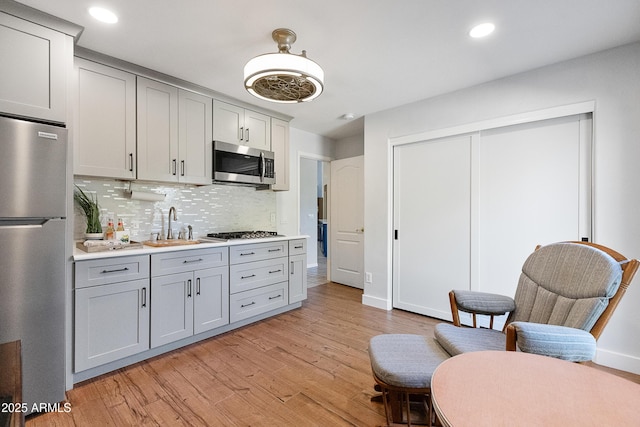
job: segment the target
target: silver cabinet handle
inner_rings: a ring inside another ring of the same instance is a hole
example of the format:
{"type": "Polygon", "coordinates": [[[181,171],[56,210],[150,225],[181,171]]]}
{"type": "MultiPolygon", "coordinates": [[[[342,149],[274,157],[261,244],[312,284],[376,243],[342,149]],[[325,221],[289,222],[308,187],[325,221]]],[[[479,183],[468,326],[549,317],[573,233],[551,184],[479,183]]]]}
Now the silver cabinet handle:
{"type": "Polygon", "coordinates": [[[240,127],[240,141],[243,141],[244,139],[244,127],[240,127]]]}
{"type": "Polygon", "coordinates": [[[128,271],[130,269],[127,267],[126,267],[119,269],[107,270],[103,270],[99,273],[102,274],[106,274],[111,273],[128,271]]]}
{"type": "Polygon", "coordinates": [[[282,296],[280,293],[279,295],[271,297],[269,297],[269,300],[277,299],[282,297],[282,296]]]}
{"type": "Polygon", "coordinates": [[[276,248],[278,249],[269,249],[268,252],[277,252],[281,251],[281,248],[276,248]]]}
{"type": "Polygon", "coordinates": [[[255,255],[255,252],[250,252],[246,253],[240,253],[240,256],[244,256],[255,255]]]}
{"type": "Polygon", "coordinates": [[[192,281],[190,278],[187,282],[187,297],[190,298],[192,297],[192,281]]]}
{"type": "Polygon", "coordinates": [[[141,306],[142,308],[146,307],[147,303],[146,298],[147,300],[147,294],[146,287],[143,287],[142,290],[142,304],[141,306]]]}
{"type": "Polygon", "coordinates": [[[250,274],[252,275],[245,276],[241,276],[241,280],[242,279],[252,278],[256,276],[255,274],[250,274]]]}
{"type": "Polygon", "coordinates": [[[184,259],[183,264],[194,263],[205,261],[201,258],[198,259],[189,260],[185,260],[184,259]]]}
{"type": "Polygon", "coordinates": [[[294,268],[295,264],[294,261],[292,261],[290,262],[291,266],[290,271],[291,269],[291,275],[295,274],[294,273],[294,268]]]}
{"type": "Polygon", "coordinates": [[[185,176],[185,161],[183,160],[181,160],[181,176],[185,176]]]}
{"type": "Polygon", "coordinates": [[[271,274],[275,273],[282,272],[282,269],[278,269],[278,270],[269,271],[269,274],[271,274]]]}
{"type": "Polygon", "coordinates": [[[302,249],[303,247],[303,245],[299,245],[301,246],[294,246],[295,249],[302,249]]]}
{"type": "Polygon", "coordinates": [[[177,159],[173,159],[172,162],[172,175],[176,175],[177,173],[177,159]]]}
{"type": "Polygon", "coordinates": [[[241,308],[244,308],[255,304],[255,302],[252,302],[248,304],[243,304],[242,303],[241,308]]]}
{"type": "Polygon", "coordinates": [[[200,278],[197,278],[196,281],[196,295],[200,295],[201,294],[200,283],[200,278]]]}
{"type": "Polygon", "coordinates": [[[130,153],[129,156],[130,162],[130,166],[129,171],[133,172],[134,168],[133,163],[133,153],[130,153]]]}
{"type": "Polygon", "coordinates": [[[246,128],[246,140],[244,141],[249,142],[250,136],[249,132],[249,128],[246,128]]]}

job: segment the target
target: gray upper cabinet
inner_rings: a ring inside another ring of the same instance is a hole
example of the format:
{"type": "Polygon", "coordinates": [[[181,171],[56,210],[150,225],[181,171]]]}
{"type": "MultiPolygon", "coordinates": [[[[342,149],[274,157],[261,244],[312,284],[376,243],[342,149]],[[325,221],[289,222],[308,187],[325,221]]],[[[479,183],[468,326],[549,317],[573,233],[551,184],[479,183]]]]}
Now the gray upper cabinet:
{"type": "Polygon", "coordinates": [[[77,101],[74,106],[74,136],[74,174],[125,179],[136,179],[136,75],[79,58],[75,58],[77,101]]]}
{"type": "Polygon", "coordinates": [[[138,179],[167,182],[176,182],[200,185],[210,184],[212,179],[211,165],[212,161],[212,99],[206,96],[180,89],[170,85],[142,77],[137,77],[137,127],[138,179]]]}
{"type": "Polygon", "coordinates": [[[217,100],[213,101],[213,140],[241,145],[245,145],[264,150],[271,150],[271,118],[263,114],[217,100]]]}
{"type": "Polygon", "coordinates": [[[273,151],[275,155],[275,173],[276,183],[271,186],[272,190],[288,191],[290,189],[289,176],[289,153],[290,149],[289,136],[290,133],[289,122],[283,120],[272,118],[271,121],[271,151],[273,151]]]}
{"type": "Polygon", "coordinates": [[[67,75],[70,71],[73,53],[73,38],[64,34],[19,18],[0,12],[0,56],[2,63],[0,67],[0,112],[26,117],[35,118],[51,122],[66,123],[67,107],[66,97],[67,89],[67,75]]]}

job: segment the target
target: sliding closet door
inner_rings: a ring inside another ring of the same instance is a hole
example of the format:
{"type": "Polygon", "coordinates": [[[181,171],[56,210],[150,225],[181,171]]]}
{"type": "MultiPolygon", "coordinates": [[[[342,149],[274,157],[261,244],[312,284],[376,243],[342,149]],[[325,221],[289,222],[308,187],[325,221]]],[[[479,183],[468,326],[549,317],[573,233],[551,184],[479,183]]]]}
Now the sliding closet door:
{"type": "Polygon", "coordinates": [[[537,245],[566,240],[578,240],[591,237],[591,158],[591,115],[566,117],[495,129],[481,132],[478,175],[478,230],[472,233],[477,242],[477,280],[471,287],[482,291],[513,295],[523,262],[537,245]]]}
{"type": "Polygon", "coordinates": [[[397,232],[397,238],[394,242],[394,261],[393,306],[399,308],[439,318],[451,318],[447,293],[452,289],[470,289],[470,179],[472,136],[459,136],[449,138],[398,146],[394,148],[394,227],[397,232]]]}

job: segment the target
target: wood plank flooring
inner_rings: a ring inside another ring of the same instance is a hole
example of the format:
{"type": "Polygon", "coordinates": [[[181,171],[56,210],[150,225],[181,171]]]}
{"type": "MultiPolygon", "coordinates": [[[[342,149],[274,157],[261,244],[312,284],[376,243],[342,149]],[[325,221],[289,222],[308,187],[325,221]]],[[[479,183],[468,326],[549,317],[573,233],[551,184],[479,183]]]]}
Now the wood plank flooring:
{"type": "MultiPolygon", "coordinates": [[[[362,291],[332,283],[309,288],[309,296],[301,308],[189,346],[82,383],[66,394],[72,410],[68,413],[47,413],[27,417],[27,427],[52,426],[313,426],[379,426],[385,423],[384,410],[381,403],[373,403],[369,400],[374,393],[367,348],[370,337],[384,333],[412,333],[432,335],[433,326],[440,321],[398,310],[389,312],[362,305],[361,301],[362,291]]],[[[640,383],[640,376],[626,374],[628,378],[640,383]]]]}

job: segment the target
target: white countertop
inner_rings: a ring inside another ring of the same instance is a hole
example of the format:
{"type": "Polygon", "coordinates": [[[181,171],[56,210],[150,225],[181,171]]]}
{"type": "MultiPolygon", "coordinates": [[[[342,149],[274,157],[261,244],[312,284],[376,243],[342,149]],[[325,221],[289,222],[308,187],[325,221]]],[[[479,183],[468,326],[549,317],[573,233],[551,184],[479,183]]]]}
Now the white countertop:
{"type": "Polygon", "coordinates": [[[93,252],[85,252],[78,248],[74,248],[73,257],[73,261],[79,261],[114,257],[140,255],[146,255],[155,253],[180,251],[221,247],[250,244],[302,239],[310,237],[306,235],[298,235],[296,236],[281,236],[265,238],[251,239],[241,239],[217,242],[201,241],[203,243],[195,244],[161,247],[144,246],[137,249],[114,249],[105,251],[93,252]]]}

